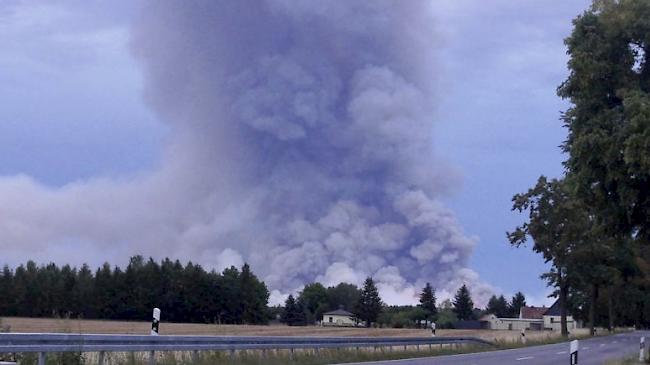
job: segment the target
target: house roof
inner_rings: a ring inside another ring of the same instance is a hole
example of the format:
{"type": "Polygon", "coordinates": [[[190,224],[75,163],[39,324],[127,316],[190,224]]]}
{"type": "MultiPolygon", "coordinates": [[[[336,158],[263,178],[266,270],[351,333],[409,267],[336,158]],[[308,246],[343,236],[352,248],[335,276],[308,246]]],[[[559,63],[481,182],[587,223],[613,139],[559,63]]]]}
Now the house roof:
{"type": "Polygon", "coordinates": [[[354,314],[345,310],[341,309],[338,309],[336,310],[324,313],[322,314],[325,315],[332,315],[349,316],[354,316],[354,314]]]}
{"type": "Polygon", "coordinates": [[[543,319],[543,315],[547,312],[549,308],[545,307],[522,306],[520,310],[520,318],[523,319],[543,319]]]}
{"type": "Polygon", "coordinates": [[[560,306],[559,304],[559,300],[556,300],[551,307],[549,307],[547,311],[543,314],[545,315],[554,316],[561,316],[560,306]]]}

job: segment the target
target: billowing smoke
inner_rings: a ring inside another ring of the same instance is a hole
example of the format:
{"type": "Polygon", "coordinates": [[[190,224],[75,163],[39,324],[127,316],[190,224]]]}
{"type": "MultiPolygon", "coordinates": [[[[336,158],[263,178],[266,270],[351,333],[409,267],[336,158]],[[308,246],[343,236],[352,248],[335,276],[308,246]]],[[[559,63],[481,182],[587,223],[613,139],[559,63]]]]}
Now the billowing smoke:
{"type": "Polygon", "coordinates": [[[317,280],[329,285],[344,281],[360,284],[367,274],[374,276],[387,303],[413,302],[424,281],[432,281],[444,298],[466,281],[480,304],[491,290],[465,265],[477,240],[464,234],[453,214],[437,200],[455,182],[454,173],[434,157],[432,140],[436,85],[436,39],[431,11],[426,1],[333,1],[242,0],[236,1],[151,1],[133,29],[132,51],[144,67],[146,101],[172,132],[160,170],[124,182],[100,179],[71,184],[59,189],[49,189],[24,176],[0,179],[0,248],[10,257],[41,255],[42,259],[99,262],[137,253],[191,259],[215,269],[248,261],[270,286],[275,301],[308,281],[317,280]]]}

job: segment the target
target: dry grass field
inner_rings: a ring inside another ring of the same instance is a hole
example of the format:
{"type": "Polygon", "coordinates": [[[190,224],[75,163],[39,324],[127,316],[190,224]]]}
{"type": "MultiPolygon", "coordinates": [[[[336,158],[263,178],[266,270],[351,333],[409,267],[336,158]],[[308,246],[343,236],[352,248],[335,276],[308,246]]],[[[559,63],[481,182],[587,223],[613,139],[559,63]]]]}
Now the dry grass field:
{"type": "MultiPolygon", "coordinates": [[[[239,335],[262,336],[330,336],[408,337],[429,336],[431,331],[421,329],[363,328],[337,328],[312,326],[304,327],[290,327],[282,325],[259,326],[171,323],[162,322],[160,328],[160,334],[191,335],[239,335]]],[[[113,334],[149,334],[151,322],[60,319],[2,317],[2,324],[10,327],[10,332],[36,333],[45,332],[94,333],[113,334]]],[[[437,336],[473,336],[492,341],[501,341],[510,342],[519,341],[520,335],[519,331],[474,330],[437,330],[437,336]]],[[[547,340],[558,336],[558,334],[546,331],[528,331],[526,337],[530,340],[547,340]]]]}

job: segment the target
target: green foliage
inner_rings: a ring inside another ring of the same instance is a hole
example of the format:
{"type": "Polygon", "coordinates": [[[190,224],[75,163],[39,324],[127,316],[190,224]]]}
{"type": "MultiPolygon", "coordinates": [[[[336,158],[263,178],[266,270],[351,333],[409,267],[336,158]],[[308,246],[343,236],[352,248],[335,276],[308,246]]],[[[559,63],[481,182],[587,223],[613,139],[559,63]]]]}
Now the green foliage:
{"type": "Polygon", "coordinates": [[[529,213],[528,221],[507,236],[516,247],[526,242],[526,236],[534,240],[533,250],[541,254],[553,267],[543,276],[555,289],[564,315],[568,309],[578,318],[588,320],[592,327],[597,323],[608,326],[619,324],[649,325],[650,320],[648,292],[650,288],[650,142],[650,68],[648,61],[650,50],[650,2],[643,0],[596,0],[591,8],[575,19],[572,34],[567,39],[569,76],[558,89],[558,95],[570,101],[572,105],[561,117],[569,135],[562,147],[567,156],[564,179],[548,181],[542,176],[534,188],[513,198],[513,209],[529,213]]]}
{"type": "Polygon", "coordinates": [[[282,322],[283,322],[290,326],[303,326],[307,324],[306,322],[305,305],[299,301],[296,301],[292,294],[285,300],[284,309],[282,316],[282,322]]]}
{"type": "Polygon", "coordinates": [[[310,283],[312,284],[307,284],[299,294],[298,301],[304,304],[304,308],[306,315],[306,319],[307,323],[312,324],[321,319],[322,319],[322,314],[328,310],[328,295],[327,291],[323,285],[319,283],[310,283]]]}
{"type": "Polygon", "coordinates": [[[496,297],[494,294],[489,300],[486,310],[487,313],[493,314],[500,318],[509,316],[508,303],[503,295],[496,297]]]}
{"type": "Polygon", "coordinates": [[[419,298],[420,306],[425,312],[425,319],[435,321],[437,314],[436,302],[435,291],[432,287],[430,283],[427,282],[419,298]]]}
{"type": "Polygon", "coordinates": [[[442,329],[450,329],[454,328],[458,318],[452,308],[444,308],[439,311],[437,318],[436,324],[437,328],[442,329]]]}
{"type": "Polygon", "coordinates": [[[470,320],[474,319],[474,304],[471,298],[471,295],[465,283],[456,293],[453,302],[453,307],[454,312],[459,320],[470,320]]]}
{"type": "Polygon", "coordinates": [[[526,306],[526,300],[524,294],[520,292],[517,292],[512,298],[509,304],[508,305],[508,317],[515,318],[519,316],[521,307],[526,306]]]}
{"type": "Polygon", "coordinates": [[[377,321],[378,317],[382,310],[383,305],[377,289],[372,278],[368,277],[365,281],[359,300],[355,309],[355,313],[360,320],[365,322],[367,327],[370,327],[372,323],[377,321]]]}
{"type": "Polygon", "coordinates": [[[230,323],[265,323],[269,320],[266,308],[269,294],[265,285],[250,270],[249,265],[244,265],[241,272],[233,267],[224,270],[223,274],[205,271],[201,266],[189,262],[185,267],[177,260],[164,259],[159,263],[151,259],[146,261],[140,256],[133,256],[125,270],[105,264],[93,273],[86,264],[79,269],[66,265],[60,268],[54,263],[38,267],[32,260],[12,271],[7,265],[0,274],[0,287],[3,293],[0,297],[0,316],[99,318],[103,319],[150,320],[153,307],[161,307],[163,321],[177,322],[230,323]]]}
{"type": "Polygon", "coordinates": [[[327,287],[327,309],[323,311],[335,310],[341,308],[345,309],[349,311],[353,310],[359,301],[361,292],[356,285],[345,283],[339,283],[336,287],[327,287]]]}

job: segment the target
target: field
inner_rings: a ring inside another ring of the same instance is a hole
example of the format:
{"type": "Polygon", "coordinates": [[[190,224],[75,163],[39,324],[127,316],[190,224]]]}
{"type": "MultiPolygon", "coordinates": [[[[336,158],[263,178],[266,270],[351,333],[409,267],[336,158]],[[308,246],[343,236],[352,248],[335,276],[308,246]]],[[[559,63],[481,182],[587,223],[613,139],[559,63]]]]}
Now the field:
{"type": "MultiPolygon", "coordinates": [[[[422,329],[364,328],[340,328],[309,326],[305,327],[292,327],[281,325],[260,326],[171,323],[162,322],[160,326],[160,334],[191,335],[224,335],[277,336],[326,336],[411,337],[430,336],[430,331],[422,329]]],[[[42,332],[99,333],[108,334],[149,334],[151,322],[60,319],[1,317],[3,326],[9,326],[11,332],[37,333],[42,332]]],[[[437,330],[437,336],[473,336],[492,341],[514,342],[520,340],[520,333],[516,331],[476,330],[437,330]]],[[[557,333],[545,331],[529,331],[525,334],[528,340],[547,340],[557,337],[557,333]]]]}

